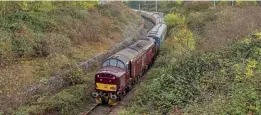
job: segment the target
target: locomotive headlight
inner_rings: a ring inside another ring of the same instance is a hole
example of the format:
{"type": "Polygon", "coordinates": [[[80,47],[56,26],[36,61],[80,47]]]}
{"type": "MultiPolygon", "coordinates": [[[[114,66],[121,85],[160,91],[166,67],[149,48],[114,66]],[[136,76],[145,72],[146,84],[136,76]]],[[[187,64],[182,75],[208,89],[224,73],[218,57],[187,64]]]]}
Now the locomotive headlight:
{"type": "Polygon", "coordinates": [[[92,96],[95,98],[96,98],[100,95],[96,92],[92,92],[92,96]]]}
{"type": "Polygon", "coordinates": [[[118,97],[114,94],[111,94],[110,98],[116,100],[117,98],[118,97]]]}

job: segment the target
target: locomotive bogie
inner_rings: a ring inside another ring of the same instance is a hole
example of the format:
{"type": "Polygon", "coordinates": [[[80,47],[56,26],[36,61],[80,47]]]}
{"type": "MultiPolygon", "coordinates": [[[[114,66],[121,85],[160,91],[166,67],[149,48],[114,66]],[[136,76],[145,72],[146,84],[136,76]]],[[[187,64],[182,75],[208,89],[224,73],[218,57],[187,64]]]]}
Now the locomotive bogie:
{"type": "Polygon", "coordinates": [[[115,94],[117,93],[110,93],[99,91],[101,92],[93,92],[92,94],[93,98],[95,98],[96,103],[103,104],[107,104],[112,105],[116,104],[117,101],[119,101],[121,96],[120,97],[119,93],[115,94]]]}

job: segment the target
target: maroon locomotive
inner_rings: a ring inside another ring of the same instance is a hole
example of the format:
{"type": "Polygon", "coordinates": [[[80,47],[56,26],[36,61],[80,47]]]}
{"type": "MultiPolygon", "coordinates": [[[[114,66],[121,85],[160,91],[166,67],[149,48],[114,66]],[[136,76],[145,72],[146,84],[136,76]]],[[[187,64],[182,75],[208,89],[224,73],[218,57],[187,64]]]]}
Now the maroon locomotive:
{"type": "Polygon", "coordinates": [[[107,103],[111,105],[113,105],[125,95],[127,91],[129,91],[133,86],[140,78],[144,72],[150,66],[154,59],[156,55],[156,49],[155,40],[152,38],[145,38],[140,40],[139,40],[133,44],[122,50],[113,55],[106,60],[104,62],[101,69],[95,74],[95,85],[96,85],[95,89],[92,94],[92,96],[96,99],[97,103],[107,103]]]}

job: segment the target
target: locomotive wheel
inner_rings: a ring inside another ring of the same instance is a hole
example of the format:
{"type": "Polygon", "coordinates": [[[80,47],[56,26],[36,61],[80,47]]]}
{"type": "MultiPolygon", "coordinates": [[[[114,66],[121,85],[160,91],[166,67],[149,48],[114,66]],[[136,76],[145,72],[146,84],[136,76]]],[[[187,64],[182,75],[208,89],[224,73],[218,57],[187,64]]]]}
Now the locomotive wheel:
{"type": "Polygon", "coordinates": [[[143,74],[144,76],[144,74],[146,70],[147,69],[143,69],[141,75],[140,74],[141,78],[143,74]]]}
{"type": "Polygon", "coordinates": [[[132,89],[132,85],[128,85],[126,89],[127,92],[131,90],[132,89]]]}
{"type": "Polygon", "coordinates": [[[120,102],[123,98],[123,94],[120,94],[119,96],[119,100],[120,102]]]}
{"type": "Polygon", "coordinates": [[[124,91],[123,94],[124,97],[126,95],[126,91],[124,91]]]}

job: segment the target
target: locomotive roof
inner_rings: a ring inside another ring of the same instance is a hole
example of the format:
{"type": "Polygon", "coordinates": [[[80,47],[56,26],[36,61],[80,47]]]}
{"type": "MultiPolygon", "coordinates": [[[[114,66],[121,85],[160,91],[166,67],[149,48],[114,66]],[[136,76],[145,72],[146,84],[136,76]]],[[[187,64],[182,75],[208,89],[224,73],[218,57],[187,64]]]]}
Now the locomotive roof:
{"type": "Polygon", "coordinates": [[[129,61],[134,59],[148,48],[149,48],[150,45],[154,43],[153,39],[148,38],[144,38],[146,39],[139,40],[133,44],[111,56],[110,58],[116,58],[120,60],[124,63],[125,63],[125,64],[129,62],[129,61]]]}
{"type": "Polygon", "coordinates": [[[105,72],[116,76],[116,77],[120,77],[126,72],[122,69],[114,66],[109,66],[105,67],[99,70],[96,74],[103,73],[105,72]]]}

